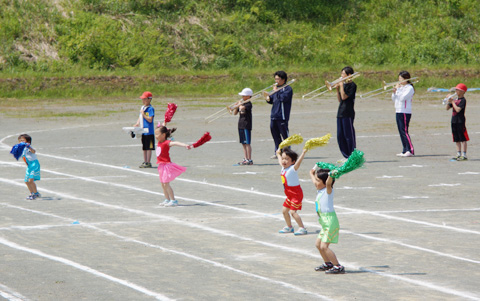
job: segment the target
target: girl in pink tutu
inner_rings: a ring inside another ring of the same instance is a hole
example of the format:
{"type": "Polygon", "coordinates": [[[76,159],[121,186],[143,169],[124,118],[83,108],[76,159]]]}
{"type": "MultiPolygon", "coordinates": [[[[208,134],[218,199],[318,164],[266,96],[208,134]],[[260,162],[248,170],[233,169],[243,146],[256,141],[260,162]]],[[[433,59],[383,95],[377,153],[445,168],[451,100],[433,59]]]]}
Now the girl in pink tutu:
{"type": "Polygon", "coordinates": [[[192,146],[181,142],[168,140],[171,135],[177,128],[168,129],[166,126],[160,126],[155,129],[155,138],[157,139],[158,143],[156,150],[158,169],[160,179],[166,200],[164,202],[159,204],[160,206],[173,207],[178,205],[178,203],[175,199],[173,190],[170,185],[171,180],[172,181],[181,174],[186,171],[186,168],[170,161],[169,151],[171,146],[180,146],[190,150],[192,146]]]}

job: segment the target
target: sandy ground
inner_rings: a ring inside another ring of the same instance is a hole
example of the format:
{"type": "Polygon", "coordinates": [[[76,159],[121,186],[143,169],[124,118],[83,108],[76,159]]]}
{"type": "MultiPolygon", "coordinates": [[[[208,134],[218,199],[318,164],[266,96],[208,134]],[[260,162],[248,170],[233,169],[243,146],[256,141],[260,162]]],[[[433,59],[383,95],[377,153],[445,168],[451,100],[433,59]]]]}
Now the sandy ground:
{"type": "MultiPolygon", "coordinates": [[[[336,300],[445,300],[480,299],[480,204],[478,195],[480,175],[479,134],[480,97],[473,94],[468,97],[467,126],[470,136],[467,162],[450,162],[456,150],[450,134],[450,113],[440,104],[442,96],[416,99],[410,130],[417,155],[411,158],[399,158],[394,155],[402,150],[392,103],[385,97],[356,101],[357,148],[365,152],[367,162],[364,168],[343,176],[335,184],[335,206],[341,225],[340,242],[331,246],[348,272],[343,275],[326,275],[313,269],[322,262],[314,243],[319,229],[313,202],[316,192],[308,177],[308,171],[317,161],[336,162],[341,156],[335,139],[337,101],[331,97],[306,103],[295,99],[289,131],[310,138],[332,133],[330,145],[310,151],[299,170],[305,200],[300,214],[309,231],[306,236],[283,235],[277,232],[285,225],[281,213],[284,196],[277,161],[268,158],[274,153],[269,127],[269,105],[254,104],[253,166],[232,166],[243,158],[242,146],[237,142],[237,117],[227,116],[205,126],[204,117],[214,112],[216,108],[202,108],[179,101],[179,108],[171,125],[177,127],[175,141],[194,142],[206,131],[211,131],[212,141],[198,149],[172,148],[172,161],[187,167],[187,172],[171,184],[181,206],[163,209],[157,205],[164,200],[156,169],[138,169],[143,160],[139,140],[128,137],[121,129],[135,121],[140,104],[131,106],[132,112],[93,118],[18,119],[2,118],[0,134],[0,209],[0,297],[10,300],[291,300],[331,299],[336,300]],[[32,201],[24,200],[28,193],[23,181],[25,169],[24,163],[15,161],[9,152],[19,134],[26,132],[32,136],[42,168],[42,180],[36,183],[44,198],[32,201]]],[[[157,118],[163,115],[166,102],[156,100],[157,118]]]]}

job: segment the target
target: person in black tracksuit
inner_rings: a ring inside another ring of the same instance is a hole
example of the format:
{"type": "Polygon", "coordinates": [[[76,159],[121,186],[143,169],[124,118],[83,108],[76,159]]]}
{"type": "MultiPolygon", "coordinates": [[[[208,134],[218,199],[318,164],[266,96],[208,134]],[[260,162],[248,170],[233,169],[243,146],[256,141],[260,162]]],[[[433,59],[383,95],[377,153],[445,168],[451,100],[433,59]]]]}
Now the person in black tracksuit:
{"type": "MultiPolygon", "coordinates": [[[[356,147],[356,139],[354,126],[353,126],[355,115],[354,105],[357,86],[353,81],[347,82],[342,81],[336,86],[339,105],[337,115],[337,141],[341,152],[344,158],[348,158],[356,147]]],[[[343,68],[341,74],[342,78],[352,75],[354,72],[352,67],[346,66],[348,67],[343,68]]]]}
{"type": "Polygon", "coordinates": [[[289,136],[288,124],[291,110],[293,93],[291,86],[285,86],[287,79],[287,74],[283,71],[277,71],[274,75],[277,86],[273,88],[276,92],[272,96],[267,97],[266,102],[272,104],[270,128],[275,147],[275,153],[278,148],[280,143],[289,136]]]}

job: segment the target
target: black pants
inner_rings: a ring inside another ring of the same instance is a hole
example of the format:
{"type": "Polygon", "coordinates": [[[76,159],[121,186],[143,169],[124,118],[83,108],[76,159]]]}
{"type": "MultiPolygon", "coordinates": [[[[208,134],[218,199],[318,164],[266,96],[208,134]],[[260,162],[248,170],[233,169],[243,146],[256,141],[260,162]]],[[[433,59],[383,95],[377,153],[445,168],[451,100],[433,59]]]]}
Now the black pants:
{"type": "Polygon", "coordinates": [[[280,143],[289,136],[288,125],[288,121],[282,120],[271,120],[270,126],[271,132],[275,145],[275,152],[278,148],[280,143]]]}
{"type": "Polygon", "coordinates": [[[403,148],[403,149],[402,153],[406,153],[408,151],[414,154],[414,149],[410,136],[408,132],[410,120],[411,118],[411,114],[403,113],[396,113],[396,119],[397,125],[401,140],[403,148]]]}
{"type": "Polygon", "coordinates": [[[353,125],[354,119],[347,117],[337,118],[337,141],[341,152],[344,158],[348,158],[356,147],[356,141],[355,130],[353,125]]]}

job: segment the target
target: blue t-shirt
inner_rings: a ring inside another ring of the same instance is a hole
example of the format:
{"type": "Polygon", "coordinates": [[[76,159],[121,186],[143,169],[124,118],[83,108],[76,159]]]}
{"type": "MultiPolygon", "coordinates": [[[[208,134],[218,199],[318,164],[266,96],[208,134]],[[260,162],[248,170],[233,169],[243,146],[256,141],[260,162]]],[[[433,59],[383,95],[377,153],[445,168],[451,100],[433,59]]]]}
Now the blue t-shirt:
{"type": "MultiPolygon", "coordinates": [[[[148,122],[144,117],[143,119],[143,128],[148,128],[148,133],[144,133],[143,135],[154,135],[154,119],[152,118],[152,122],[148,122]]],[[[154,109],[152,106],[148,106],[144,111],[146,116],[148,117],[154,117],[155,113],[154,109]]]]}

